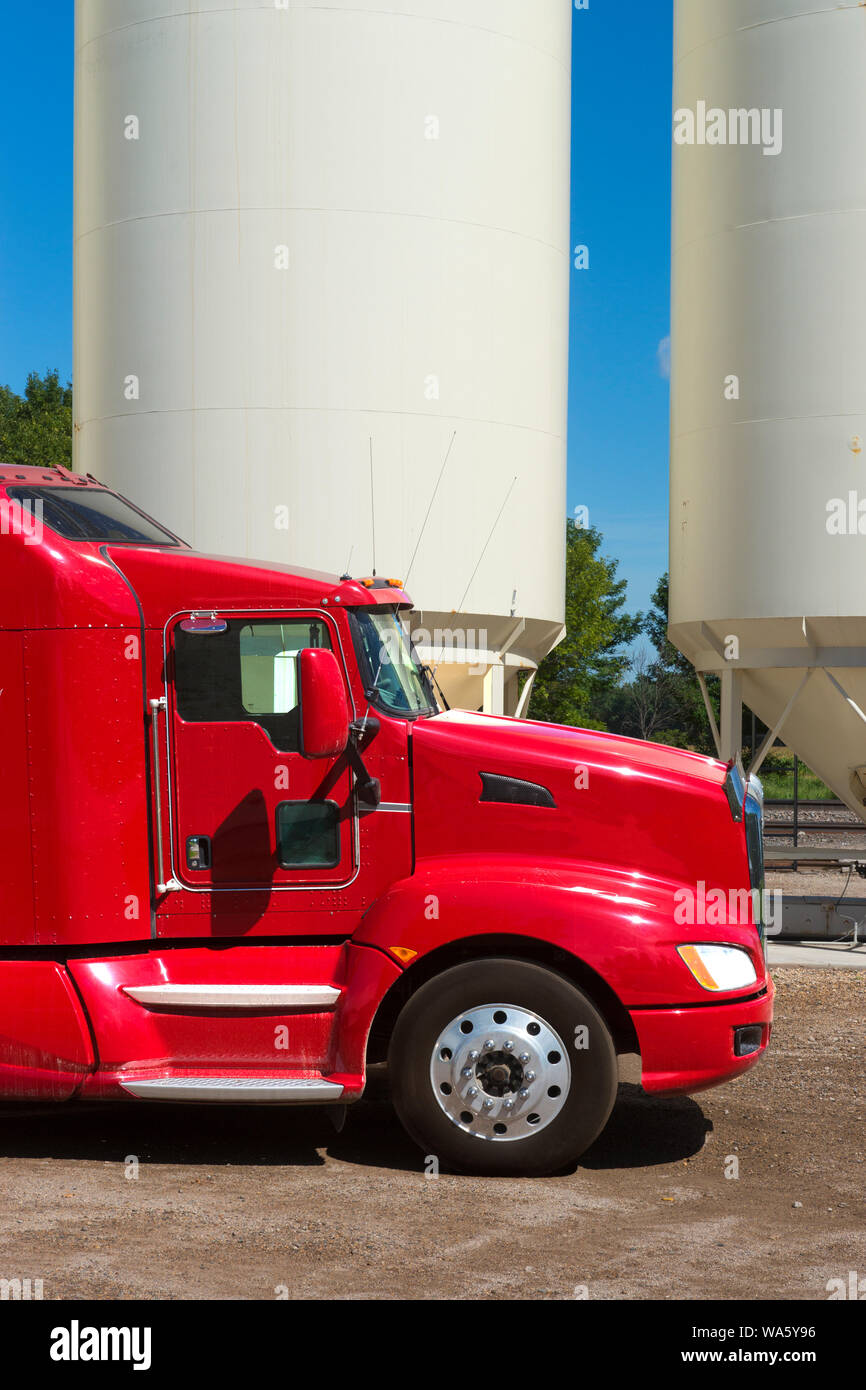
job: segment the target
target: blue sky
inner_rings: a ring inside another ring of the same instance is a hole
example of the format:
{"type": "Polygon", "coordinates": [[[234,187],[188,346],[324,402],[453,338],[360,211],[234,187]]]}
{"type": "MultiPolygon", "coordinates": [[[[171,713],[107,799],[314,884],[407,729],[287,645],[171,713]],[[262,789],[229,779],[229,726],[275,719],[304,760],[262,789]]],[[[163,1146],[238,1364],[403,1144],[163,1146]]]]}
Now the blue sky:
{"type": "Polygon", "coordinates": [[[72,376],[72,320],[73,0],[49,0],[24,5],[0,0],[5,60],[0,92],[0,369],[0,383],[22,390],[28,371],[57,367],[65,380],[72,376]]]}
{"type": "Polygon", "coordinates": [[[659,344],[669,336],[670,264],[670,178],[673,22],[671,1],[591,0],[589,10],[574,13],[572,208],[573,243],[589,247],[589,269],[572,273],[568,507],[585,504],[605,540],[604,552],[620,561],[620,576],[629,579],[629,606],[646,609],[657,579],[667,568],[669,385],[659,365],[659,344]]]}
{"type": "MultiPolygon", "coordinates": [[[[619,560],[632,608],[646,608],[656,580],[667,566],[668,383],[659,367],[659,344],[669,332],[669,293],[672,0],[589,0],[589,10],[574,11],[573,243],[589,246],[589,269],[572,274],[568,509],[584,504],[605,538],[605,553],[619,560]]],[[[43,0],[39,5],[0,0],[6,58],[0,101],[0,382],[22,390],[28,370],[57,367],[66,380],[72,370],[71,267],[73,0],[43,0]]]]}

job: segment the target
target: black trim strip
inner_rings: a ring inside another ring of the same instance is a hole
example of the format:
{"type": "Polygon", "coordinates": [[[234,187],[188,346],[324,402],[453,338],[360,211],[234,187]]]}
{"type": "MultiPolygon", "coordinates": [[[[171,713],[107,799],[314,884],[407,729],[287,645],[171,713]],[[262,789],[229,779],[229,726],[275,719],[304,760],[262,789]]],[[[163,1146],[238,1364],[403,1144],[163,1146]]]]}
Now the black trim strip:
{"type": "Polygon", "coordinates": [[[0,948],[0,963],[23,961],[54,961],[60,965],[72,960],[87,959],[97,960],[151,953],[157,948],[157,953],[203,948],[219,951],[245,946],[266,947],[310,947],[315,946],[330,947],[354,944],[351,934],[342,933],[324,936],[252,937],[246,936],[214,938],[208,935],[186,938],[142,938],[119,942],[93,942],[66,948],[59,944],[39,946],[11,946],[0,948]]]}
{"type": "Polygon", "coordinates": [[[505,775],[483,772],[479,772],[482,786],[481,802],[530,806],[556,809],[556,803],[551,792],[542,785],[505,775]]]}
{"type": "Polygon", "coordinates": [[[756,994],[721,998],[713,998],[682,1004],[631,1006],[626,1006],[629,1013],[658,1012],[663,1012],[710,1008],[755,1003],[765,999],[769,992],[766,987],[756,994]]]}

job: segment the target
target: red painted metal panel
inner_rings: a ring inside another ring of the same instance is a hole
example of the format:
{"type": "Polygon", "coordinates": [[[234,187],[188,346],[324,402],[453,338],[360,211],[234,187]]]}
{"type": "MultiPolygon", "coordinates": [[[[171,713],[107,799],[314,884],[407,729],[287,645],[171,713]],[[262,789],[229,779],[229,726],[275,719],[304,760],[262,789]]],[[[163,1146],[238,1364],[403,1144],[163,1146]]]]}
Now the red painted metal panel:
{"type": "Polygon", "coordinates": [[[543,864],[504,856],[494,857],[459,856],[420,863],[415,875],[396,885],[373,906],[353,939],[387,950],[397,945],[417,953],[417,959],[455,940],[479,940],[491,935],[536,940],[578,958],[607,983],[626,1008],[705,1003],[707,995],[677,953],[677,944],[720,939],[747,949],[759,981],[731,994],[734,998],[751,994],[766,981],[766,970],[756,929],[747,923],[712,929],[702,925],[680,926],[674,923],[674,894],[678,884],[644,877],[636,883],[621,873],[578,861],[543,864]]]}
{"type": "Polygon", "coordinates": [[[457,712],[414,724],[412,737],[416,790],[416,842],[418,858],[485,853],[526,855],[542,862],[576,858],[605,866],[618,866],[626,874],[674,879],[695,885],[699,879],[728,888],[749,885],[743,826],[735,827],[722,789],[725,765],[698,756],[658,746],[575,729],[457,712]],[[542,784],[552,794],[557,808],[480,802],[482,771],[542,784]]]}
{"type": "Polygon", "coordinates": [[[75,991],[62,966],[52,961],[1,961],[0,966],[0,1095],[5,1099],[67,1100],[81,1087],[85,1074],[95,1065],[87,1022],[75,991]]]}
{"type": "MultiPolygon", "coordinates": [[[[36,514],[25,516],[20,505],[7,497],[7,488],[22,487],[68,486],[71,476],[66,470],[0,467],[0,532],[2,536],[2,583],[0,587],[0,630],[54,629],[64,627],[119,626],[138,621],[135,604],[126,585],[95,544],[70,543],[47,528],[36,524],[36,514]]],[[[78,485],[83,492],[105,491],[81,480],[78,485]]]]}
{"type": "Polygon", "coordinates": [[[132,940],[150,936],[150,902],[143,704],[139,630],[132,627],[123,629],[35,631],[25,638],[35,911],[37,942],[49,944],[132,940]]]}
{"type": "MultiPolygon", "coordinates": [[[[263,728],[253,722],[188,723],[179,717],[169,681],[171,742],[165,740],[166,719],[159,715],[164,866],[169,871],[169,822],[174,828],[173,859],[175,875],[188,891],[165,893],[157,905],[158,934],[165,937],[314,934],[350,936],[365,910],[393,881],[411,870],[411,815],[359,807],[358,825],[354,823],[349,758],[314,760],[276,748],[263,728]],[[285,800],[329,799],[341,806],[341,863],[331,869],[286,869],[277,862],[276,807],[285,800]],[[187,870],[184,863],[187,837],[209,834],[214,842],[214,865],[209,872],[187,870]],[[354,842],[356,832],[361,850],[356,855],[354,842]]],[[[383,803],[408,806],[410,798],[406,721],[383,718],[378,732],[364,747],[363,758],[371,776],[380,779],[383,803]]],[[[357,673],[344,613],[331,615],[333,648],[347,657],[347,674],[357,673]]],[[[165,692],[154,683],[163,672],[149,643],[150,698],[157,699],[165,692]]]]}
{"type": "Polygon", "coordinates": [[[761,1058],[769,1040],[773,1014],[774,985],[769,979],[767,991],[759,999],[689,1009],[635,1011],[632,1017],[639,1041],[642,1061],[642,1086],[650,1093],[696,1092],[734,1078],[751,1068],[761,1058]],[[734,1054],[734,1028],[759,1023],[764,1029],[762,1050],[738,1059],[734,1054]]]}
{"type": "Polygon", "coordinates": [[[335,1016],[334,1008],[260,1010],[155,1006],[139,1003],[124,992],[124,987],[176,984],[249,985],[325,984],[343,990],[346,985],[346,951],[341,947],[273,945],[151,950],[137,955],[72,961],[69,967],[88,1010],[98,1048],[100,1074],[118,1075],[127,1070],[197,1068],[217,1072],[241,1069],[290,1071],[292,1075],[322,1069],[328,1061],[335,1016]]]}
{"type": "Polygon", "coordinates": [[[26,713],[26,694],[23,657],[23,635],[15,632],[0,632],[0,712],[4,734],[2,794],[0,798],[0,944],[32,944],[35,939],[31,846],[30,799],[26,713]]]}
{"type": "Polygon", "coordinates": [[[365,1074],[367,1042],[375,1014],[388,989],[399,979],[402,972],[397,963],[384,952],[352,944],[347,948],[345,970],[345,988],[338,1006],[328,1063],[328,1076],[352,1089],[365,1074]]]}
{"type": "Polygon", "coordinates": [[[389,588],[371,590],[356,582],[342,583],[328,573],[291,568],[279,563],[155,548],[110,546],[108,552],[131,582],[145,610],[148,626],[161,628],[181,609],[243,608],[285,610],[323,606],[336,613],[348,606],[407,606],[411,602],[403,591],[389,588]]]}
{"type": "Polygon", "coordinates": [[[336,886],[350,881],[355,871],[353,847],[353,807],[349,769],[345,758],[340,764],[309,762],[298,753],[276,750],[263,729],[254,723],[185,724],[178,718],[173,730],[174,752],[172,772],[174,781],[175,865],[178,878],[192,889],[299,887],[306,884],[336,886]],[[339,808],[340,862],[332,867],[287,869],[280,866],[276,838],[276,812],[280,802],[331,801],[339,808]],[[203,872],[188,869],[185,860],[187,838],[208,835],[212,844],[212,866],[203,872]]]}

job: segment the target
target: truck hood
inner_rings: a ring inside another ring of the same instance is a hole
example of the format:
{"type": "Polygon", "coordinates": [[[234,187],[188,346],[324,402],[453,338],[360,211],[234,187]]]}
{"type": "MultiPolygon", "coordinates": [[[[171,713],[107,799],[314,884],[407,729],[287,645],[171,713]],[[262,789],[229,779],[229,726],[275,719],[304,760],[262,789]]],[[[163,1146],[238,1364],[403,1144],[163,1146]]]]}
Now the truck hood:
{"type": "Polygon", "coordinates": [[[629,769],[638,774],[693,778],[721,787],[726,776],[726,764],[712,758],[662,745],[607,733],[533,721],[454,710],[415,725],[416,734],[423,738],[433,733],[443,754],[495,752],[498,757],[512,756],[516,761],[546,764],[551,760],[570,764],[581,755],[591,764],[616,766],[622,774],[629,769]]]}
{"type": "Polygon", "coordinates": [[[678,883],[744,886],[749,884],[743,825],[734,821],[723,787],[727,766],[715,759],[609,734],[500,717],[455,711],[415,722],[412,731],[416,858],[450,855],[521,855],[541,865],[571,861],[634,875],[660,876],[678,883]]]}

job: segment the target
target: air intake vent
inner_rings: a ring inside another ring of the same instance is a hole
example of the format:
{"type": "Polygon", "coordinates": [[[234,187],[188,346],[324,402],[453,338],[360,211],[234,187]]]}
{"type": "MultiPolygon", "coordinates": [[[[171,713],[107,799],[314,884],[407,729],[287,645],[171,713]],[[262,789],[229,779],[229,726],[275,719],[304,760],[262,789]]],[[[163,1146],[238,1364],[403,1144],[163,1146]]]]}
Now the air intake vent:
{"type": "Polygon", "coordinates": [[[481,801],[551,808],[556,808],[556,803],[550,791],[542,785],[503,775],[480,772],[482,787],[481,801]]]}

